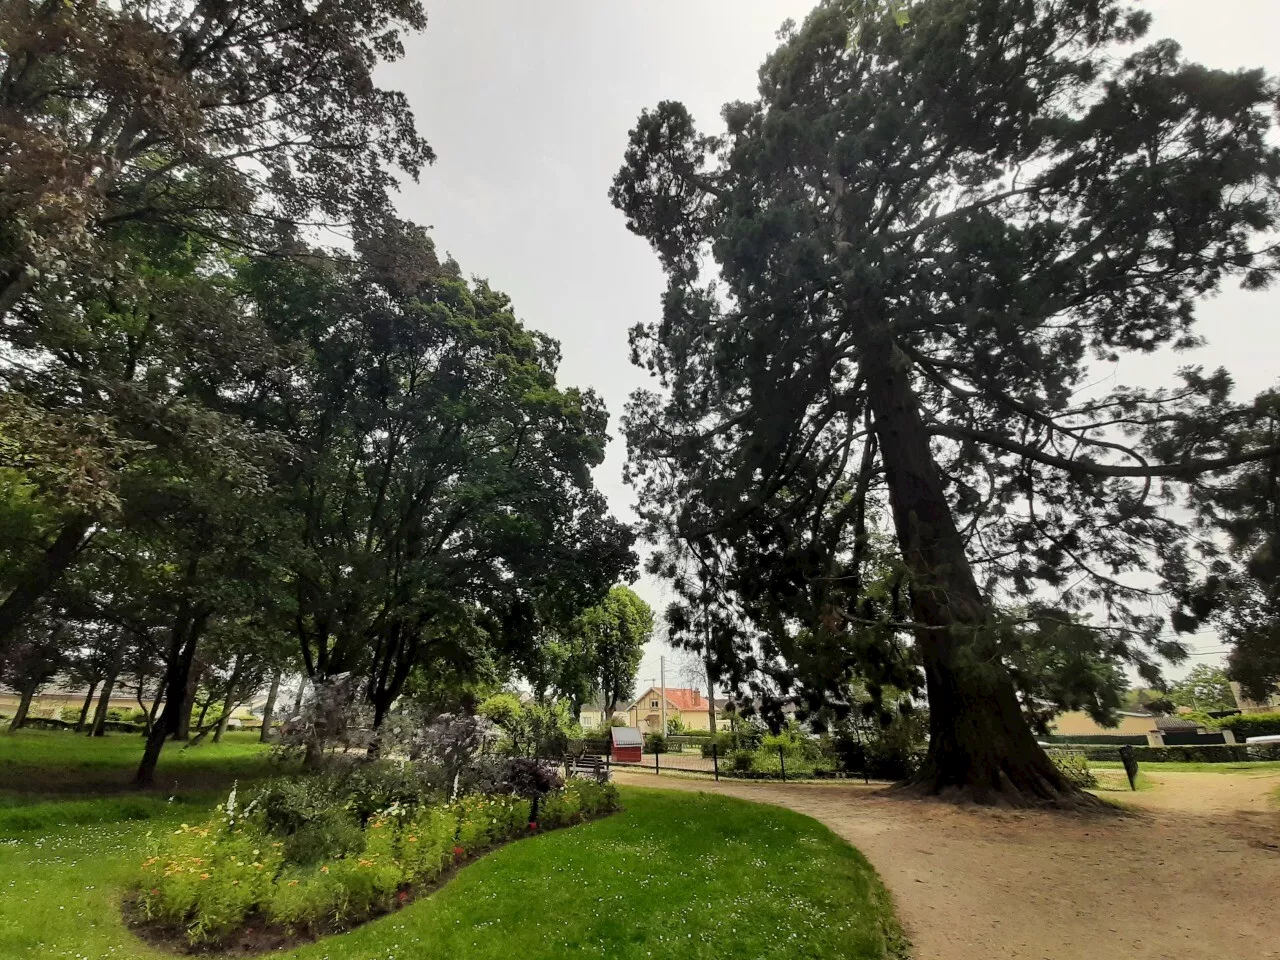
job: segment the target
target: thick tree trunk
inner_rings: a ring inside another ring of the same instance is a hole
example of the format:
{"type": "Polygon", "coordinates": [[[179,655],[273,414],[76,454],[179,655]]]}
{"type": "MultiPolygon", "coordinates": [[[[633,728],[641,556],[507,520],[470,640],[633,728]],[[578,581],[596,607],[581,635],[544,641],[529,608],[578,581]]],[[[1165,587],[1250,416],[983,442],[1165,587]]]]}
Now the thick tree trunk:
{"type": "Polygon", "coordinates": [[[83,702],[79,717],[74,729],[75,734],[83,731],[84,725],[90,709],[93,703],[95,692],[97,688],[98,681],[95,680],[90,683],[87,694],[83,702]]]}
{"type": "Polygon", "coordinates": [[[72,564],[83,547],[92,524],[92,518],[85,513],[74,517],[63,526],[53,542],[0,605],[0,649],[12,637],[27,615],[31,613],[49,590],[72,564]]]}
{"type": "MultiPolygon", "coordinates": [[[[175,620],[164,684],[167,690],[176,692],[185,691],[192,667],[198,642],[207,621],[207,613],[192,617],[184,611],[175,620]]],[[[133,780],[138,785],[153,784],[155,771],[165,740],[179,728],[180,715],[185,707],[189,723],[190,704],[182,694],[168,698],[160,715],[149,731],[143,757],[133,780]]]]}
{"type": "Polygon", "coordinates": [[[266,743],[270,738],[270,728],[273,721],[273,715],[282,677],[278,669],[273,675],[263,713],[263,722],[260,737],[260,742],[266,743]]]}
{"type": "Polygon", "coordinates": [[[35,691],[35,685],[32,684],[22,688],[19,705],[9,725],[9,732],[13,732],[24,727],[35,691]]]}
{"type": "Polygon", "coordinates": [[[976,581],[948,503],[911,382],[908,361],[899,351],[889,346],[869,353],[863,371],[888,485],[897,538],[911,578],[911,604],[918,645],[925,671],[930,713],[930,741],[926,760],[909,785],[918,792],[986,803],[1075,806],[1090,801],[1066,780],[1036,742],[1021,712],[1011,678],[1000,663],[987,606],[976,581]]]}

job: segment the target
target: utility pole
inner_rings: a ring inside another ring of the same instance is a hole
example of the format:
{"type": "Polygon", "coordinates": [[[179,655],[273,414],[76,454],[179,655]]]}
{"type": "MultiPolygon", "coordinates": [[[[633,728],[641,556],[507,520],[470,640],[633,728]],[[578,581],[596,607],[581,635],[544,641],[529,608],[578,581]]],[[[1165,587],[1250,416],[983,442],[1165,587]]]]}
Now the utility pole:
{"type": "Polygon", "coordinates": [[[666,709],[667,703],[665,681],[665,656],[660,656],[660,673],[661,695],[660,705],[661,713],[661,732],[664,737],[667,732],[667,722],[666,709]]]}

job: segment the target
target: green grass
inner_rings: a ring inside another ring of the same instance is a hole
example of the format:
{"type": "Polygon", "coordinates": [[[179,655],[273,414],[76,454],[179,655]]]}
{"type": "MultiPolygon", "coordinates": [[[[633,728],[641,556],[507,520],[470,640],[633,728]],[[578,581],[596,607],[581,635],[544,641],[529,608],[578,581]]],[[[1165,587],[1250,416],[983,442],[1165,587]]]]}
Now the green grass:
{"type": "MultiPolygon", "coordinates": [[[[819,823],[794,812],[718,796],[623,787],[624,812],[598,822],[519,841],[468,866],[439,891],[388,917],[342,935],[273,956],[286,960],[538,960],[569,956],[633,960],[670,957],[716,960],[732,957],[829,959],[900,957],[905,951],[886,890],[864,858],[819,823]]],[[[0,956],[6,960],[155,960],[167,955],[138,941],[121,923],[120,900],[134,880],[148,833],[202,820],[224,794],[208,792],[169,799],[162,794],[118,794],[97,798],[0,800],[0,956]]],[[[0,744],[0,758],[44,778],[51,775],[40,763],[46,741],[51,764],[69,762],[92,773],[127,774],[136,755],[110,742],[68,746],[55,735],[25,734],[0,744]]],[[[171,774],[261,772],[260,754],[233,740],[200,759],[176,756],[171,774]]]]}
{"type": "MultiPolygon", "coordinates": [[[[136,734],[117,734],[92,739],[65,731],[24,730],[0,735],[0,782],[11,795],[102,793],[127,789],[143,751],[143,739],[136,734]]],[[[274,772],[270,749],[259,743],[256,733],[229,733],[219,745],[207,740],[189,747],[178,743],[167,743],[161,756],[155,782],[157,791],[205,789],[229,783],[233,779],[250,779],[274,772]]]]}
{"type": "MultiPolygon", "coordinates": [[[[1280,770],[1280,761],[1263,761],[1231,763],[1181,762],[1143,762],[1139,761],[1140,771],[1156,773],[1165,772],[1184,772],[1234,774],[1273,774],[1280,770]]],[[[1102,761],[1090,760],[1090,767],[1098,769],[1123,769],[1123,765],[1117,761],[1102,761]]]]}

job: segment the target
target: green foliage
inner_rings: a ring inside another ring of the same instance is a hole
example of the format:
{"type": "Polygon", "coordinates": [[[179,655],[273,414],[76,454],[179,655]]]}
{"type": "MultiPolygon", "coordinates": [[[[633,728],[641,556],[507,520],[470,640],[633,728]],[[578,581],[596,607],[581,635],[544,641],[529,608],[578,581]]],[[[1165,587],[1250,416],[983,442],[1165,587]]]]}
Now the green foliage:
{"type": "Polygon", "coordinates": [[[1237,704],[1226,674],[1222,668],[1203,664],[1196,664],[1184,679],[1170,687],[1169,699],[1178,706],[1192,708],[1199,711],[1215,711],[1237,709],[1237,704]]]}
{"type": "Polygon", "coordinates": [[[1242,741],[1250,737],[1271,736],[1280,735],[1280,713],[1256,713],[1252,714],[1238,714],[1222,718],[1217,721],[1217,728],[1222,729],[1229,729],[1234,733],[1238,741],[1242,741]]]}
{"type": "Polygon", "coordinates": [[[651,754],[659,754],[666,753],[668,748],[666,735],[659,732],[654,732],[650,733],[645,733],[643,737],[643,752],[651,754]]]}
{"type": "Polygon", "coordinates": [[[569,711],[569,705],[563,701],[547,704],[532,702],[523,705],[518,696],[511,693],[501,693],[488,698],[479,707],[479,714],[492,722],[502,731],[503,737],[498,748],[501,753],[514,757],[557,758],[564,754],[570,739],[581,739],[582,731],[569,711]]]}
{"type": "Polygon", "coordinates": [[[688,729],[680,716],[670,716],[667,721],[667,728],[665,732],[667,736],[679,736],[687,734],[688,729]]]}
{"type": "MultiPolygon", "coordinates": [[[[309,781],[304,779],[269,784],[242,810],[234,791],[216,817],[199,826],[186,825],[153,837],[150,855],[142,861],[137,903],[141,918],[181,932],[192,946],[219,944],[243,925],[252,912],[288,932],[342,929],[406,901],[411,885],[431,882],[450,866],[532,832],[571,825],[618,809],[618,794],[614,785],[574,779],[543,797],[538,823],[530,822],[530,801],[511,795],[468,795],[451,804],[434,802],[424,793],[407,803],[397,799],[362,821],[360,813],[369,799],[369,778],[309,781]]],[[[382,789],[384,798],[398,791],[382,789]]]]}
{"type": "MultiPolygon", "coordinates": [[[[1280,759],[1280,749],[1274,749],[1276,745],[1266,746],[1248,746],[1242,743],[1177,746],[1133,746],[1135,754],[1140,762],[1216,764],[1240,763],[1256,760],[1271,760],[1280,759]]],[[[1119,747],[1084,745],[1082,749],[1090,760],[1119,761],[1119,747]]]]}
{"type": "Polygon", "coordinates": [[[1089,767],[1088,759],[1084,751],[1064,749],[1052,749],[1047,752],[1053,763],[1069,782],[1082,789],[1095,788],[1098,784],[1097,779],[1091,771],[1089,767]]]}

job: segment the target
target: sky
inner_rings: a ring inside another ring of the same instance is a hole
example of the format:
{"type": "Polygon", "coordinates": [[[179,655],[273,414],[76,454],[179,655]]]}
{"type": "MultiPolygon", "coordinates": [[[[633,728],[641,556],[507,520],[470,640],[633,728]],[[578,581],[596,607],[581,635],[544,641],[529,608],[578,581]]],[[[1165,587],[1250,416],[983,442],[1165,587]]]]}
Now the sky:
{"type": "MultiPolygon", "coordinates": [[[[438,159],[417,182],[404,184],[398,204],[401,215],[432,228],[438,247],[512,297],[517,314],[526,325],[556,337],[562,344],[561,383],[596,389],[611,411],[611,443],[595,479],[618,515],[629,518],[633,496],[621,479],[626,450],[615,429],[629,394],[648,380],[628,359],[627,330],[656,316],[665,279],[647,243],[627,232],[623,216],[608,202],[607,191],[639,112],[667,98],[683,101],[704,130],[716,129],[723,103],[754,98],[757,66],[776,45],[776,30],[787,17],[801,21],[813,4],[807,0],[550,0],[520,4],[505,0],[427,0],[429,28],[406,38],[406,58],[380,72],[381,84],[404,91],[438,159]]],[[[1194,353],[1128,358],[1097,373],[1128,385],[1159,386],[1182,364],[1224,365],[1235,374],[1241,393],[1250,395],[1274,383],[1280,364],[1274,324],[1280,315],[1280,289],[1251,294],[1232,289],[1202,307],[1200,331],[1210,344],[1194,353]]],[[[1173,37],[1189,57],[1216,68],[1261,67],[1280,75],[1280,2],[1276,0],[1149,0],[1141,5],[1154,15],[1151,37],[1173,37]]],[[[642,688],[658,675],[658,656],[668,654],[668,684],[672,684],[671,652],[656,640],[647,648],[638,679],[642,688]]],[[[660,584],[643,578],[634,589],[658,610],[670,599],[660,584]]],[[[1199,636],[1192,643],[1205,652],[1221,648],[1213,636],[1199,636]]],[[[1189,663],[1218,660],[1210,653],[1189,663]]]]}

